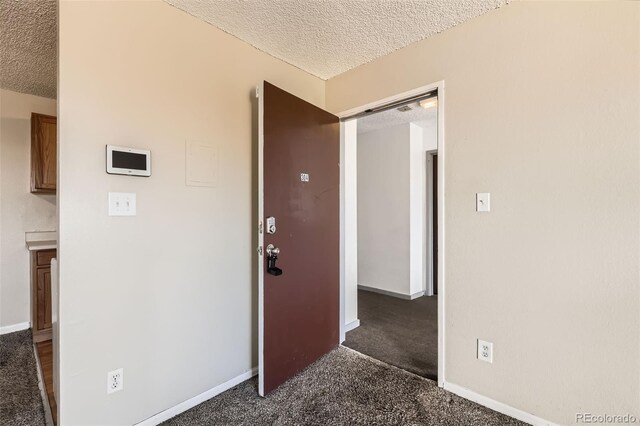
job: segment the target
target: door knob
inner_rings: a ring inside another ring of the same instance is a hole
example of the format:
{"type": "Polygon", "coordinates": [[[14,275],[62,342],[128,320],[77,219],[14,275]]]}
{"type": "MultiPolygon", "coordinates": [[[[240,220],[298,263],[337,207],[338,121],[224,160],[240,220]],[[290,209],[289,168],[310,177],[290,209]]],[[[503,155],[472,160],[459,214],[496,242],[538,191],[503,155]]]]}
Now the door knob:
{"type": "Polygon", "coordinates": [[[268,256],[277,256],[280,252],[279,248],[275,247],[273,244],[269,244],[266,249],[266,252],[268,256]]]}

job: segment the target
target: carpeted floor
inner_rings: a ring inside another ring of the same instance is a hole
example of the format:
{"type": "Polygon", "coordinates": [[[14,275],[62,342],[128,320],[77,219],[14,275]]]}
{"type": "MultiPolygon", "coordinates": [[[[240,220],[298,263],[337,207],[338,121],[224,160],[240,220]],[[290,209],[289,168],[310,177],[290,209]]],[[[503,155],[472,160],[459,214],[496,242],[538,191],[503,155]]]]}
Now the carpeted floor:
{"type": "Polygon", "coordinates": [[[37,368],[30,329],[0,336],[0,424],[4,426],[34,426],[45,425],[44,408],[38,383],[37,368]]]}
{"type": "Polygon", "coordinates": [[[168,426],[223,425],[428,425],[480,425],[484,426],[523,425],[525,424],[459,397],[441,389],[433,382],[383,363],[344,347],[340,347],[322,358],[265,398],[257,396],[257,378],[251,379],[223,393],[164,423],[168,426]]]}
{"type": "Polygon", "coordinates": [[[358,290],[358,316],[360,320],[360,326],[346,334],[344,345],[374,358],[421,376],[437,381],[437,361],[438,357],[437,342],[437,296],[425,296],[412,300],[405,300],[364,290],[358,290]]]}

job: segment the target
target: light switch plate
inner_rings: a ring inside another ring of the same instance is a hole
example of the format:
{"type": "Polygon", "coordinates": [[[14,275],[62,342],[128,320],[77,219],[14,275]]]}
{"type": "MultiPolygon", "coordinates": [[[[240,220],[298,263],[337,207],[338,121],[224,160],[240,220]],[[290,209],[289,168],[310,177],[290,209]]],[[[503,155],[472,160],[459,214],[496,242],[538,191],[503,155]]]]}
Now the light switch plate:
{"type": "Polygon", "coordinates": [[[479,212],[489,212],[490,210],[490,193],[477,193],[476,196],[476,211],[479,212]]]}
{"type": "Polygon", "coordinates": [[[109,202],[108,201],[109,207],[108,211],[110,216],[136,216],[136,193],[109,192],[108,196],[109,202]]]}

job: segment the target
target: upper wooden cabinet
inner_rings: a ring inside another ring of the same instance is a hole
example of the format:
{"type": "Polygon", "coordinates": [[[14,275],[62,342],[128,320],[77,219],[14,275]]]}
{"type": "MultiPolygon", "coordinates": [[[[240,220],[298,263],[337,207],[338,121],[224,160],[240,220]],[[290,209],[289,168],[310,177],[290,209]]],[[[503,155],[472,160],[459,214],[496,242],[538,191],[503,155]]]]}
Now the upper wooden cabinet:
{"type": "Polygon", "coordinates": [[[56,193],[57,162],[57,121],[56,117],[32,113],[31,120],[31,193],[56,193]]]}

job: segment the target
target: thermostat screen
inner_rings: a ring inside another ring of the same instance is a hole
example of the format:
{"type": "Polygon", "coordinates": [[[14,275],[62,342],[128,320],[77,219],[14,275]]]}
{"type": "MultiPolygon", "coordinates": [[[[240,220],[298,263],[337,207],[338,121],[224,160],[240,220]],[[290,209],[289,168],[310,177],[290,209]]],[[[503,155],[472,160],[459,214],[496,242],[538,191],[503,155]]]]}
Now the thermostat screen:
{"type": "Polygon", "coordinates": [[[147,156],[143,154],[119,151],[114,150],[112,153],[112,165],[114,168],[118,168],[134,170],[147,170],[147,156]]]}

